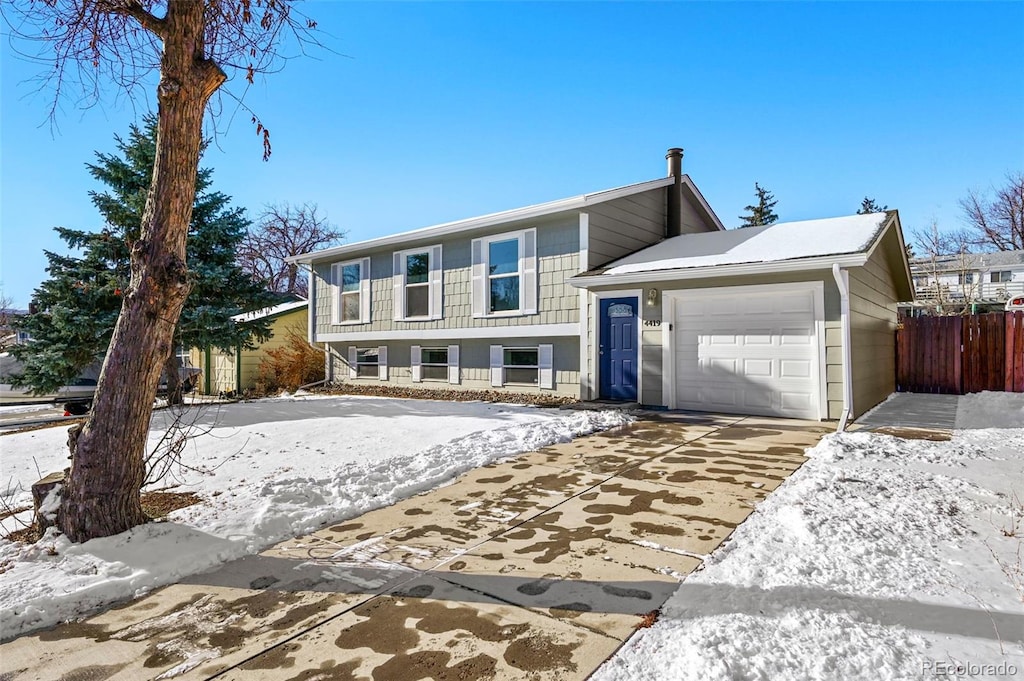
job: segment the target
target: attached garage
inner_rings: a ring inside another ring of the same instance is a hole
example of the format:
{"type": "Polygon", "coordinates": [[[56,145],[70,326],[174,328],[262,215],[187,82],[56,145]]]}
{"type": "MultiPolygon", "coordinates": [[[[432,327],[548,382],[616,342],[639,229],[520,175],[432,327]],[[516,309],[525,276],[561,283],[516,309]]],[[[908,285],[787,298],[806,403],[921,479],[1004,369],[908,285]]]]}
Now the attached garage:
{"type": "MultiPolygon", "coordinates": [[[[677,236],[570,279],[586,293],[580,298],[589,319],[580,391],[588,399],[617,399],[606,391],[603,374],[613,369],[618,344],[604,331],[610,324],[603,318],[608,300],[635,305],[637,334],[636,400],[644,405],[680,409],[848,422],[887,397],[895,388],[895,335],[898,301],[913,298],[913,289],[897,212],[889,212],[677,236]]],[[[619,394],[629,394],[629,385],[617,387],[619,394]]]]}
{"type": "Polygon", "coordinates": [[[824,388],[819,371],[824,347],[824,319],[823,286],[779,285],[729,287],[683,292],[665,292],[664,303],[671,329],[666,347],[669,371],[665,372],[668,407],[682,409],[787,416],[798,418],[819,419],[824,417],[824,388]]]}

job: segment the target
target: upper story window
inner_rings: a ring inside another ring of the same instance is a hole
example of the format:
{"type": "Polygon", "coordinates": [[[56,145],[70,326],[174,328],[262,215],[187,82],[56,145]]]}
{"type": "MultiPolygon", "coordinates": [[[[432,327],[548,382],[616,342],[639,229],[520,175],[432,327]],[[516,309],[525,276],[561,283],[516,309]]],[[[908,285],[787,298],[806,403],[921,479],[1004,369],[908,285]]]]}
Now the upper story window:
{"type": "Polygon", "coordinates": [[[536,229],[531,229],[472,240],[473,274],[473,317],[503,316],[533,314],[537,313],[537,268],[536,229]]]}
{"type": "Polygon", "coordinates": [[[353,324],[368,323],[370,319],[370,280],[369,276],[370,262],[369,257],[358,260],[332,264],[332,287],[334,294],[332,309],[332,324],[353,324]]]}
{"type": "Polygon", "coordinates": [[[998,283],[1011,282],[1013,279],[1013,271],[992,271],[990,274],[990,283],[998,283]]]}
{"type": "Polygon", "coordinates": [[[443,314],[442,259],[442,247],[438,245],[429,247],[398,252],[394,253],[394,317],[396,321],[424,319],[441,319],[443,314]]]}

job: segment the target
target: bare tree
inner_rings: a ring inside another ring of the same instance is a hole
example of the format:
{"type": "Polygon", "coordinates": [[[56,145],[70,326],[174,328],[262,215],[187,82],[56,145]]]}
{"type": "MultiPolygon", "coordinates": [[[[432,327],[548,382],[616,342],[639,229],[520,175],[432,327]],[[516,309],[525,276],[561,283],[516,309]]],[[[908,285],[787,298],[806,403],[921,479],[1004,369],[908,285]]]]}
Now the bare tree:
{"type": "Polygon", "coordinates": [[[960,202],[968,229],[972,232],[972,243],[985,248],[1003,251],[1024,250],[1024,173],[1019,172],[1007,174],[1005,187],[995,188],[995,198],[990,200],[988,196],[972,190],[960,202]]]}
{"type": "MultiPolygon", "coordinates": [[[[147,521],[140,502],[140,490],[145,478],[144,455],[152,409],[163,362],[171,352],[174,331],[191,284],[185,248],[195,194],[197,171],[203,137],[203,118],[210,100],[227,78],[224,68],[242,71],[251,84],[255,73],[270,71],[279,61],[278,45],[288,36],[308,41],[316,23],[298,17],[289,0],[44,0],[17,4],[3,3],[3,14],[15,36],[39,43],[36,57],[52,66],[47,80],[59,97],[67,84],[77,83],[96,99],[108,83],[130,96],[154,73],[160,75],[157,87],[157,145],[152,178],[142,217],[140,237],[131,247],[131,275],[99,380],[91,414],[80,430],[73,429],[69,441],[73,462],[62,492],[57,525],[74,542],[118,533],[147,521]]],[[[264,158],[269,154],[269,136],[259,123],[256,132],[264,137],[264,158]]]]}
{"type": "Polygon", "coordinates": [[[913,231],[913,237],[917,248],[922,254],[918,261],[922,266],[927,282],[924,286],[917,287],[917,298],[932,305],[940,312],[959,314],[967,309],[966,305],[974,295],[976,283],[967,279],[973,275],[967,257],[971,250],[971,237],[966,230],[940,231],[934,219],[927,229],[913,231]],[[963,292],[963,299],[955,296],[949,285],[941,280],[940,275],[957,275],[959,283],[956,292],[963,292]]]}
{"type": "Polygon", "coordinates": [[[274,292],[292,294],[307,297],[308,283],[296,264],[287,262],[286,258],[335,245],[345,238],[346,232],[339,230],[328,222],[327,218],[318,214],[317,204],[308,203],[298,206],[283,203],[267,205],[239,247],[239,260],[242,266],[255,280],[265,282],[266,286],[274,292]]]}

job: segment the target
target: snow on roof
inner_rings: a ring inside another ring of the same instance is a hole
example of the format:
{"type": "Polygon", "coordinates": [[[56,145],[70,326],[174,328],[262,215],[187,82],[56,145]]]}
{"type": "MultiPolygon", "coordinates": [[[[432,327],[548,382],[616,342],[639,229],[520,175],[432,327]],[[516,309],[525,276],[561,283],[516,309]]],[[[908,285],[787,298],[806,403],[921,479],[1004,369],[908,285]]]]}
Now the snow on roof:
{"type": "Polygon", "coordinates": [[[914,258],[910,263],[913,271],[956,271],[966,269],[986,269],[994,267],[1014,267],[1024,264],[1024,249],[1015,251],[1004,251],[985,253],[969,253],[952,255],[938,256],[933,264],[931,257],[914,258]]]}
{"type": "Polygon", "coordinates": [[[613,262],[604,268],[601,274],[614,275],[652,271],[778,261],[862,252],[868,249],[874,241],[887,218],[887,213],[881,213],[773,224],[768,226],[741,228],[724,231],[681,235],[666,240],[613,262]]]}
{"type": "Polygon", "coordinates": [[[290,302],[237,315],[231,317],[232,320],[238,322],[247,322],[262,318],[276,315],[306,307],[308,303],[305,299],[300,301],[290,302]]]}

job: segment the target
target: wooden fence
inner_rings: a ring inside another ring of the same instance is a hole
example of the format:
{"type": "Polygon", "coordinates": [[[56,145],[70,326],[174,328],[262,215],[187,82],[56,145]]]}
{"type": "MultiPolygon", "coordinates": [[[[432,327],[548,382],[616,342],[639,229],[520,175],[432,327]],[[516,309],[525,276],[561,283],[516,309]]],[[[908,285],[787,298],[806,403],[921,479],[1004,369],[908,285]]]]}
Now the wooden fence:
{"type": "Polygon", "coordinates": [[[964,316],[919,317],[903,319],[897,334],[897,390],[907,392],[962,394],[986,390],[993,391],[1024,392],[1024,311],[964,316]]]}

